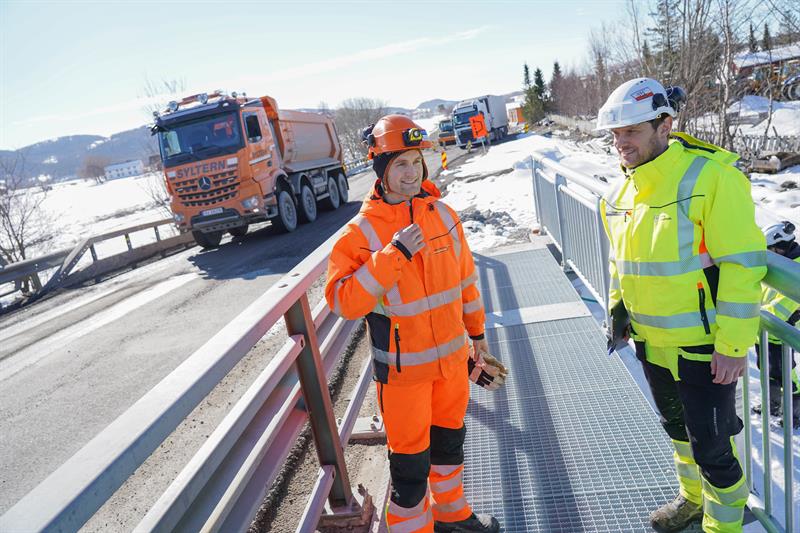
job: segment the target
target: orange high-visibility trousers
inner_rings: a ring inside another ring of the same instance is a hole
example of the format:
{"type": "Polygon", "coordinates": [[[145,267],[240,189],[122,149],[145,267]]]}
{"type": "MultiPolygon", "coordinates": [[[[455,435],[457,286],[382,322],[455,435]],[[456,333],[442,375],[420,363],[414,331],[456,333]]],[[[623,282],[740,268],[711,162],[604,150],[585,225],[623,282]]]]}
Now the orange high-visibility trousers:
{"type": "Polygon", "coordinates": [[[391,533],[400,533],[422,531],[433,532],[433,521],[448,522],[463,520],[471,516],[472,512],[463,495],[463,446],[466,430],[463,422],[469,399],[469,383],[465,361],[463,374],[450,378],[405,385],[377,384],[378,401],[383,416],[388,445],[392,485],[391,496],[387,511],[387,520],[391,533]]]}

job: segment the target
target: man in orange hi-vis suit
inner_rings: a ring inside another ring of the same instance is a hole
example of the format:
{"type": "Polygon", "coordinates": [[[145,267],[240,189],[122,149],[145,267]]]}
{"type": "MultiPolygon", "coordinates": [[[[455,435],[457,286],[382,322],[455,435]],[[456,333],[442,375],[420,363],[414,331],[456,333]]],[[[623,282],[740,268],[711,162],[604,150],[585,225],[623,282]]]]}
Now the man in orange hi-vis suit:
{"type": "Polygon", "coordinates": [[[500,386],[505,378],[505,368],[488,354],[488,344],[484,337],[484,312],[476,282],[475,266],[457,214],[440,200],[440,192],[427,178],[427,169],[420,149],[431,147],[425,132],[406,116],[387,115],[363,133],[378,178],[370,195],[365,200],[358,216],[347,227],[333,249],[329,260],[325,298],[335,313],[352,320],[366,315],[370,335],[377,394],[387,436],[392,487],[386,518],[392,533],[416,532],[499,531],[498,521],[490,515],[475,515],[464,497],[462,479],[463,468],[464,418],[469,398],[468,379],[492,391],[500,386]],[[472,353],[467,338],[472,339],[472,353]]]}

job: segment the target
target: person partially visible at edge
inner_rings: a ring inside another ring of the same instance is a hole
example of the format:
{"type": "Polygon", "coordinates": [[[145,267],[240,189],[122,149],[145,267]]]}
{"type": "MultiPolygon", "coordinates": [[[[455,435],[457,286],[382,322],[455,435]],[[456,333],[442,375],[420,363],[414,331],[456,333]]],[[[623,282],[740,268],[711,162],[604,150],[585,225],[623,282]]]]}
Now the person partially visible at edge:
{"type": "Polygon", "coordinates": [[[610,243],[610,278],[609,311],[612,316],[628,315],[630,332],[665,429],[674,444],[674,460],[680,488],[678,496],[650,514],[651,527],[660,532],[679,531],[700,519],[705,532],[741,532],[743,509],[750,493],[731,439],[744,427],[735,409],[736,381],[746,372],[748,351],[756,340],[759,324],[761,281],[766,272],[766,243],[756,223],[749,181],[733,164],[738,155],[683,133],[672,132],[673,120],[686,96],[680,87],[665,88],[655,80],[641,77],[627,82],[614,90],[598,113],[598,129],[611,131],[624,176],[601,201],[601,214],[610,243]]]}
{"type": "MultiPolygon", "coordinates": [[[[783,343],[780,339],[770,334],[768,342],[769,374],[769,407],[771,416],[781,416],[783,412],[782,377],[783,373],[782,354],[783,343]]],[[[764,227],[762,231],[765,236],[768,250],[783,256],[796,262],[800,262],[800,245],[796,241],[794,224],[787,220],[764,227]]],[[[762,284],[762,309],[774,315],[792,326],[796,325],[800,319],[800,302],[795,301],[766,284],[762,284]]],[[[793,350],[791,359],[792,406],[792,424],[794,429],[800,429],[800,381],[797,374],[793,350]]],[[[758,355],[757,364],[761,369],[761,347],[757,344],[756,349],[758,355]]],[[[760,414],[762,408],[761,403],[753,406],[753,412],[760,414]]]]}
{"type": "Polygon", "coordinates": [[[488,515],[475,515],[465,499],[462,481],[465,433],[464,418],[469,398],[469,378],[490,389],[496,377],[478,367],[470,353],[467,333],[472,342],[473,354],[486,354],[489,348],[484,336],[485,315],[477,285],[475,267],[458,215],[441,201],[439,190],[430,182],[421,150],[432,146],[425,133],[411,119],[400,115],[386,115],[363,133],[377,179],[358,216],[346,228],[330,254],[325,295],[332,311],[350,320],[366,316],[370,337],[378,401],[386,429],[392,487],[386,517],[391,533],[426,531],[499,532],[498,520],[488,515]]]}

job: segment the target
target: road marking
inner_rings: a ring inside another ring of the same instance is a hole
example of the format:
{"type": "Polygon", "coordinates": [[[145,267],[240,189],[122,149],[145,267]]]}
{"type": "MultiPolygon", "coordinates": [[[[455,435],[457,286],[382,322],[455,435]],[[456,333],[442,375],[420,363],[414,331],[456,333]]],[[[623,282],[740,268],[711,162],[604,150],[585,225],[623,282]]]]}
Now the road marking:
{"type": "Polygon", "coordinates": [[[29,366],[33,365],[55,352],[63,350],[70,342],[85,336],[98,329],[157,299],[199,277],[197,273],[190,273],[171,278],[117,303],[104,311],[89,317],[47,338],[33,344],[1,361],[0,362],[0,381],[5,380],[29,366]]]}

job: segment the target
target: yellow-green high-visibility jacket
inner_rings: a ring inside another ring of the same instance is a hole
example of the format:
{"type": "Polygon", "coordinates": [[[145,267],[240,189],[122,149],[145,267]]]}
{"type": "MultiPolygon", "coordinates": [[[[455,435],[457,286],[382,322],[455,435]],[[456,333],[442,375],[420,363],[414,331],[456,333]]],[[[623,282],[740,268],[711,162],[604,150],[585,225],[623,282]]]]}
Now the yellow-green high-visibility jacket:
{"type": "MultiPolygon", "coordinates": [[[[795,324],[790,319],[800,307],[800,303],[793,300],[766,284],[762,284],[762,296],[761,301],[762,305],[762,309],[774,315],[778,318],[793,325],[795,324]]],[[[769,334],[769,342],[777,344],[783,344],[780,339],[769,334]]],[[[793,260],[800,263],[800,256],[793,260]]]]}
{"type": "MultiPolygon", "coordinates": [[[[626,177],[612,187],[601,202],[601,214],[610,242],[610,308],[622,300],[631,319],[635,337],[657,347],[683,347],[713,345],[715,350],[725,355],[743,357],[756,340],[759,324],[761,281],[766,272],[766,241],[755,221],[749,180],[731,164],[739,157],[735,154],[682,133],[674,133],[671,138],[668,149],[654,160],[632,169],[624,169],[626,177]]],[[[710,354],[699,358],[710,360],[710,354]]]]}

